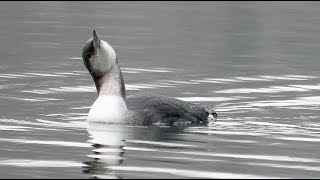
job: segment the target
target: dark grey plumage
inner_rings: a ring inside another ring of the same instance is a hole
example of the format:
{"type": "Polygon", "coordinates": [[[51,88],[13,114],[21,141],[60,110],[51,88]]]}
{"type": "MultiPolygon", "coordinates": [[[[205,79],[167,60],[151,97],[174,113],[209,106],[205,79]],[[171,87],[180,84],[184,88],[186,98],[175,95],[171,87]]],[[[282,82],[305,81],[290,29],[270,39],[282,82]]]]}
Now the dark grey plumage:
{"type": "Polygon", "coordinates": [[[184,123],[188,122],[193,123],[207,122],[210,114],[216,119],[217,115],[212,109],[210,112],[204,108],[194,104],[184,101],[173,98],[166,97],[162,96],[146,95],[136,95],[134,96],[128,96],[126,99],[127,108],[130,110],[135,112],[134,117],[134,122],[139,124],[148,125],[159,122],[165,124],[171,125],[175,123],[184,123]]]}

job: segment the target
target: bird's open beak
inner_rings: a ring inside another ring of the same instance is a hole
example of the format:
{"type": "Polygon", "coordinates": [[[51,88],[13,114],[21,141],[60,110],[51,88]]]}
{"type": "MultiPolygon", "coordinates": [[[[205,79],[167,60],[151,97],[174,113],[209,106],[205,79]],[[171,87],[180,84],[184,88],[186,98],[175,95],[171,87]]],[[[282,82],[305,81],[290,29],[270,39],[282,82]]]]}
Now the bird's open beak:
{"type": "Polygon", "coordinates": [[[100,40],[98,36],[98,35],[94,29],[93,32],[93,45],[96,50],[99,49],[100,49],[100,40]]]}

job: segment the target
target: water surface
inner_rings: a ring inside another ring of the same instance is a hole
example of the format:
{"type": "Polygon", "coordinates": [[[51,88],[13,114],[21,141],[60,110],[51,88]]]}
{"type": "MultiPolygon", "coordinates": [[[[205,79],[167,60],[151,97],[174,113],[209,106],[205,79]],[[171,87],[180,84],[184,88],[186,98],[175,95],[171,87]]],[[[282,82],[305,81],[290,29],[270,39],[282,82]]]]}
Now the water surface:
{"type": "Polygon", "coordinates": [[[315,2],[129,2],[0,2],[0,100],[0,173],[2,178],[197,178],[317,178],[320,174],[320,157],[319,151],[320,124],[319,120],[320,94],[319,58],[320,54],[320,20],[318,16],[320,4],[315,2]],[[85,118],[97,95],[94,85],[81,59],[81,49],[95,28],[101,37],[115,48],[122,69],[128,95],[144,93],[163,95],[188,101],[217,110],[219,120],[207,126],[149,127],[114,125],[87,124],[85,118]]]}

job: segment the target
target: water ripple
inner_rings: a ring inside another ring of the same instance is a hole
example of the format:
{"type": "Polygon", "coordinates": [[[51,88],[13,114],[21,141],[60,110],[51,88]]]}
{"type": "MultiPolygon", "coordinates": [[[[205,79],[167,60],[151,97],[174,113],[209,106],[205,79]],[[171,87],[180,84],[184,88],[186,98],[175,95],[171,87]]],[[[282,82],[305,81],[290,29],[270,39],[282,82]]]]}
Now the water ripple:
{"type": "Polygon", "coordinates": [[[71,142],[65,141],[58,141],[40,140],[35,140],[23,139],[5,138],[0,138],[0,141],[8,142],[13,143],[31,144],[49,145],[58,146],[75,147],[91,147],[91,144],[89,143],[71,142]]]}
{"type": "Polygon", "coordinates": [[[47,160],[21,159],[11,159],[9,160],[0,160],[0,165],[10,166],[25,167],[80,167],[84,166],[84,164],[77,162],[73,161],[59,160],[47,160]]]}
{"type": "Polygon", "coordinates": [[[275,177],[267,176],[252,175],[233,173],[227,173],[210,171],[198,171],[187,169],[165,168],[148,167],[130,166],[110,166],[106,167],[106,168],[119,171],[129,171],[142,172],[147,173],[145,172],[160,173],[165,173],[182,176],[183,177],[206,178],[248,178],[252,179],[261,178],[273,178],[275,177]]]}

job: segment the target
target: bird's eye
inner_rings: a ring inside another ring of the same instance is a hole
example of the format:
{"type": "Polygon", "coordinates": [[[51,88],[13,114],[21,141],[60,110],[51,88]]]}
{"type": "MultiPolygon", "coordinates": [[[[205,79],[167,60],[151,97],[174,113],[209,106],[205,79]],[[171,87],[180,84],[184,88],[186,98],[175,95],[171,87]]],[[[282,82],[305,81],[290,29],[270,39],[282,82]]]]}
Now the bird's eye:
{"type": "Polygon", "coordinates": [[[90,52],[88,55],[87,53],[87,58],[90,59],[91,59],[92,54],[91,56],[90,52]]]}

